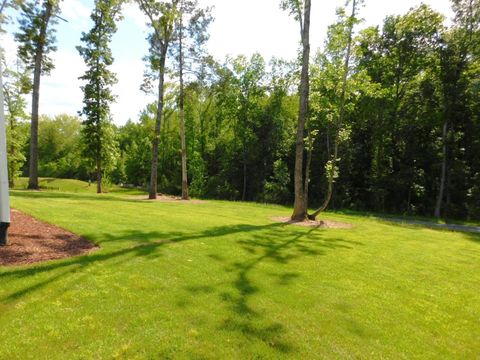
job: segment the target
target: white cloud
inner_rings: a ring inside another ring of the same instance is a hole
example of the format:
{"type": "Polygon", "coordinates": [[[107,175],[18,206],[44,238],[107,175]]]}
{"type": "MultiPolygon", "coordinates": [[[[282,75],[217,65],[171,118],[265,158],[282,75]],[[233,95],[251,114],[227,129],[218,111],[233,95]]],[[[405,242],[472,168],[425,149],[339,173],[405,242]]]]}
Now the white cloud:
{"type": "MultiPolygon", "coordinates": [[[[299,25],[288,14],[279,8],[280,0],[244,0],[240,1],[224,0],[200,0],[202,6],[214,6],[213,13],[215,20],[211,27],[211,36],[209,44],[209,50],[218,57],[223,57],[228,54],[252,54],[258,51],[268,59],[273,56],[288,58],[295,58],[300,39],[299,25]]],[[[345,0],[336,0],[332,1],[313,1],[311,15],[311,46],[313,51],[322,45],[325,38],[327,27],[335,21],[335,12],[337,7],[344,5],[345,0]]],[[[361,26],[374,25],[379,25],[387,15],[405,13],[412,7],[417,6],[422,2],[419,0],[366,0],[366,4],[359,14],[367,21],[361,26]]],[[[423,0],[429,5],[444,14],[450,15],[450,0],[423,0]]]]}
{"type": "Polygon", "coordinates": [[[67,0],[69,1],[62,2],[60,6],[61,12],[61,17],[77,28],[82,29],[88,28],[89,21],[91,10],[93,7],[93,2],[88,0],[88,6],[83,2],[79,0],[67,0]]]}
{"type": "Polygon", "coordinates": [[[114,94],[117,95],[117,100],[111,107],[112,113],[115,123],[122,124],[130,119],[134,121],[138,119],[140,111],[149,103],[155,100],[155,95],[147,95],[139,89],[143,79],[144,63],[140,60],[127,60],[125,61],[118,61],[112,66],[112,70],[117,74],[118,81],[113,90],[114,94]]]}
{"type": "Polygon", "coordinates": [[[127,3],[123,8],[123,15],[125,19],[129,19],[133,21],[138,27],[139,28],[146,32],[147,28],[147,25],[148,19],[139,8],[137,4],[133,3],[127,3]]]}
{"type": "Polygon", "coordinates": [[[49,76],[44,76],[41,81],[40,104],[40,114],[55,115],[61,113],[75,114],[82,109],[82,102],[83,96],[80,88],[81,84],[79,78],[85,71],[85,66],[82,60],[77,53],[70,51],[60,50],[53,55],[55,68],[49,76]]]}

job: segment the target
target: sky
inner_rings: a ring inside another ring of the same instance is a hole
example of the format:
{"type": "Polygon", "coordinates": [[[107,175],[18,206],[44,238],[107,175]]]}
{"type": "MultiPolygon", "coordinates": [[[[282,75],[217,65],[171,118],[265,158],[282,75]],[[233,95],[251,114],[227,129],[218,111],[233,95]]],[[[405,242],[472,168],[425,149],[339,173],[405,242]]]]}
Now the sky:
{"type": "MultiPolygon", "coordinates": [[[[242,54],[248,56],[258,52],[268,61],[272,56],[288,59],[295,58],[299,44],[300,37],[299,26],[288,14],[279,8],[280,0],[198,0],[202,6],[213,6],[212,12],[215,20],[209,28],[210,38],[206,49],[218,60],[223,60],[227,54],[233,56],[242,54]]],[[[78,78],[84,74],[85,66],[75,47],[80,44],[81,33],[89,30],[91,26],[89,16],[94,4],[93,0],[63,0],[61,16],[69,22],[58,21],[57,29],[58,51],[52,56],[56,66],[49,76],[43,76],[41,82],[40,113],[53,116],[62,113],[76,115],[82,108],[82,93],[80,87],[82,83],[78,78]]],[[[114,35],[111,47],[115,61],[111,69],[117,74],[118,82],[113,88],[118,100],[111,106],[112,118],[116,124],[121,125],[130,119],[136,121],[141,110],[149,103],[155,101],[155,94],[147,95],[140,90],[145,66],[142,58],[148,53],[148,45],[145,39],[148,33],[144,17],[135,4],[128,4],[123,11],[124,18],[118,25],[118,32],[114,35]]],[[[388,15],[405,14],[410,8],[420,5],[421,0],[367,0],[359,15],[365,20],[358,28],[374,25],[381,25],[384,18],[388,15]]],[[[313,51],[321,46],[325,38],[327,28],[335,19],[335,8],[344,5],[345,0],[335,0],[325,1],[313,0],[311,18],[311,47],[313,51]]],[[[1,45],[6,51],[7,60],[15,60],[16,46],[11,33],[16,29],[13,23],[8,29],[10,32],[1,36],[1,45]]],[[[423,0],[424,2],[450,19],[451,13],[449,0],[423,0]]]]}

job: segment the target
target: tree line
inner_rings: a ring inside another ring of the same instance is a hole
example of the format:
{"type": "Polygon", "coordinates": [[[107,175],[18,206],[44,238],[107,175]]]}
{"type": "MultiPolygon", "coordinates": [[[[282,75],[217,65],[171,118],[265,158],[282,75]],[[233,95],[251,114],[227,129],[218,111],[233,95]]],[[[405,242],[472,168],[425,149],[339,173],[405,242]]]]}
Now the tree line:
{"type": "Polygon", "coordinates": [[[93,28],[82,35],[78,49],[88,68],[83,79],[84,104],[79,116],[62,115],[52,118],[38,116],[39,78],[54,67],[47,55],[54,50],[54,22],[60,20],[58,1],[7,2],[20,11],[20,25],[16,38],[19,44],[18,60],[14,65],[4,63],[4,93],[8,124],[9,168],[12,180],[20,174],[30,175],[29,188],[38,187],[38,176],[73,177],[97,182],[98,192],[108,182],[144,187],[154,199],[158,191],[180,195],[236,200],[294,204],[293,219],[316,218],[326,207],[468,219],[480,219],[480,0],[451,0],[454,17],[447,27],[444,16],[423,3],[402,15],[385,17],[382,26],[364,27],[361,20],[362,0],[349,1],[337,11],[337,17],[329,27],[324,46],[311,52],[309,38],[311,1],[284,0],[280,4],[299,24],[301,46],[297,60],[263,59],[260,54],[214,59],[204,50],[213,9],[200,7],[196,1],[178,0],[162,1],[138,0],[137,4],[148,19],[150,52],[145,56],[146,70],[142,91],[157,93],[157,101],[147,106],[138,117],[119,127],[112,120],[109,107],[115,99],[113,89],[116,79],[110,68],[114,60],[108,45],[121,17],[122,2],[118,0],[96,0],[92,14],[93,28]],[[25,93],[33,96],[31,116],[25,110],[25,93]],[[318,209],[308,214],[309,207],[318,209]]]}

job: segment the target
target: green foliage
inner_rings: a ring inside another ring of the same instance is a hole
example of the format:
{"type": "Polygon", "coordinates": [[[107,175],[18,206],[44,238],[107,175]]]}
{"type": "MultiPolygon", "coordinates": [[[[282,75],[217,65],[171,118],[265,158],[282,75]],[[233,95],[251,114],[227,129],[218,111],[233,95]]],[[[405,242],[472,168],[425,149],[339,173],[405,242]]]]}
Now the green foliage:
{"type": "Polygon", "coordinates": [[[10,17],[7,10],[12,9],[17,10],[19,6],[23,1],[24,0],[3,0],[0,5],[0,34],[5,31],[3,27],[8,24],[11,20],[11,15],[10,17]]]}
{"type": "Polygon", "coordinates": [[[191,195],[195,197],[202,197],[206,193],[207,177],[206,175],[207,171],[205,164],[199,152],[194,152],[189,161],[190,176],[192,179],[189,189],[191,195]]]}
{"type": "Polygon", "coordinates": [[[71,178],[86,179],[88,173],[87,166],[85,159],[82,155],[81,122],[78,117],[63,114],[52,118],[45,116],[40,117],[39,132],[39,153],[40,157],[39,170],[39,175],[45,177],[52,177],[71,178]]]}
{"type": "Polygon", "coordinates": [[[28,118],[25,108],[26,108],[25,94],[29,92],[30,88],[29,71],[22,67],[21,63],[17,60],[17,71],[13,70],[13,67],[5,67],[2,60],[3,90],[6,122],[7,128],[7,143],[8,165],[9,181],[11,188],[21,173],[21,169],[26,161],[26,157],[24,151],[28,137],[28,131],[26,121],[28,118]]]}
{"type": "Polygon", "coordinates": [[[304,4],[303,0],[281,0],[280,3],[280,8],[286,11],[288,11],[290,15],[294,17],[295,20],[300,22],[301,23],[303,22],[302,13],[303,8],[304,4]]]}
{"type": "MultiPolygon", "coordinates": [[[[444,216],[467,219],[480,218],[480,174],[480,81],[479,0],[454,0],[454,21],[446,28],[443,16],[423,4],[401,15],[388,16],[380,27],[370,27],[355,32],[349,64],[344,71],[350,30],[360,26],[359,16],[349,17],[349,11],[339,8],[335,22],[328,28],[327,41],[312,60],[309,128],[312,142],[306,134],[307,151],[312,151],[310,201],[312,207],[322,204],[330,181],[335,183],[331,207],[419,215],[432,215],[440,188],[443,159],[447,165],[443,201],[444,216]],[[442,130],[447,123],[445,137],[442,130]],[[335,157],[335,143],[339,153],[335,157]]],[[[285,174],[292,176],[294,166],[295,122],[299,112],[297,90],[300,75],[298,63],[275,59],[268,63],[259,55],[228,58],[219,63],[192,45],[203,43],[209,34],[201,30],[210,18],[206,9],[184,16],[185,46],[185,133],[191,191],[198,197],[256,201],[285,201],[291,197],[292,185],[285,174]]],[[[110,182],[145,187],[149,184],[152,151],[160,104],[164,107],[159,126],[158,191],[180,194],[179,86],[167,82],[162,99],[147,107],[139,119],[117,128],[110,124],[107,105],[114,97],[110,91],[105,92],[107,100],[98,107],[104,126],[99,134],[107,141],[102,161],[110,182]]],[[[149,20],[151,51],[148,58],[147,84],[151,92],[157,90],[151,81],[175,70],[180,7],[189,7],[196,2],[137,0],[149,20]]],[[[41,170],[44,175],[92,178],[92,159],[88,164],[79,144],[62,147],[60,138],[65,135],[45,123],[41,148],[41,170]]],[[[83,36],[94,42],[84,46],[84,55],[91,54],[90,65],[105,51],[101,71],[106,70],[113,60],[108,49],[108,37],[96,39],[93,32],[83,36]]],[[[300,20],[304,1],[283,1],[281,5],[300,20]]],[[[19,157],[11,156],[20,172],[26,149],[18,140],[19,157]]],[[[96,2],[100,8],[120,5],[105,0],[96,2]]],[[[96,130],[92,123],[91,131],[84,137],[95,142],[96,130]]],[[[105,75],[110,89],[114,82],[113,73],[105,75]]],[[[16,84],[14,90],[19,94],[23,85],[16,84]]],[[[94,99],[94,87],[92,82],[90,96],[94,99]]],[[[358,11],[363,1],[356,1],[358,11]]],[[[70,139],[78,141],[77,134],[70,139]]]]}
{"type": "Polygon", "coordinates": [[[273,165],[273,173],[270,179],[265,183],[264,188],[264,193],[263,197],[265,202],[269,203],[286,204],[290,199],[290,192],[289,188],[291,181],[290,174],[287,165],[281,160],[276,160],[273,165]]]}
{"type": "Polygon", "coordinates": [[[118,153],[114,130],[110,118],[110,105],[115,99],[111,88],[117,81],[114,73],[108,69],[113,63],[113,59],[109,44],[113,35],[117,31],[116,22],[120,19],[121,1],[117,0],[97,0],[91,16],[94,26],[88,33],[82,33],[81,41],[85,44],[77,48],[87,67],[87,71],[80,79],[87,82],[82,88],[84,95],[84,106],[81,112],[85,117],[82,129],[82,138],[84,146],[84,155],[89,160],[90,168],[95,169],[97,181],[101,187],[102,178],[106,182],[110,173],[116,168],[117,172],[114,176],[119,180],[123,178],[122,170],[119,172],[117,163],[118,153]]]}
{"type": "Polygon", "coordinates": [[[152,30],[147,39],[150,45],[150,49],[149,54],[143,58],[147,64],[147,68],[145,72],[144,82],[142,85],[142,90],[148,93],[153,92],[156,87],[154,83],[161,75],[164,76],[166,68],[166,60],[169,48],[175,39],[175,26],[178,15],[177,6],[180,0],[161,1],[151,0],[136,0],[143,12],[149,20],[148,25],[152,30]]]}
{"type": "Polygon", "coordinates": [[[52,52],[56,51],[56,47],[54,44],[56,40],[55,34],[56,30],[53,26],[58,22],[56,16],[59,12],[58,0],[30,1],[22,1],[19,6],[21,11],[21,16],[19,19],[19,27],[18,31],[15,35],[15,40],[19,43],[18,54],[21,60],[26,64],[29,69],[34,70],[36,54],[39,48],[42,47],[42,53],[41,74],[49,74],[54,67],[52,60],[48,55],[52,52]],[[51,14],[47,22],[45,21],[47,14],[47,7],[51,6],[51,14]]]}

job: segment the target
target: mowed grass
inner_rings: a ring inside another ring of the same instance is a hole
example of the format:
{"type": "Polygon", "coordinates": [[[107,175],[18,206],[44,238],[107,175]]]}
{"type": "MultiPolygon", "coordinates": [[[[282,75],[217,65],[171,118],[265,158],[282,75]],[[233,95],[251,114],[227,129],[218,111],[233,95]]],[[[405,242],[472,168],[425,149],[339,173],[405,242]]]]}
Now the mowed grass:
{"type": "Polygon", "coordinates": [[[0,267],[0,359],[161,359],[165,358],[194,359],[324,358],[329,359],[479,359],[480,353],[480,239],[478,235],[395,225],[363,217],[327,214],[324,218],[355,224],[355,229],[314,229],[274,223],[270,217],[289,215],[290,209],[276,206],[212,201],[198,204],[150,202],[116,196],[79,193],[13,191],[11,201],[15,208],[84,236],[101,246],[101,250],[87,256],[15,268],[0,267]]]}
{"type": "MultiPolygon", "coordinates": [[[[39,178],[39,186],[41,190],[79,193],[85,193],[96,194],[96,183],[94,182],[89,183],[84,181],[73,179],[43,178],[39,178]]],[[[123,188],[116,185],[103,186],[103,191],[111,195],[126,194],[134,195],[139,194],[143,194],[144,192],[140,190],[123,188]]],[[[24,177],[15,180],[15,185],[14,189],[19,190],[26,190],[28,186],[28,178],[24,177]]]]}

